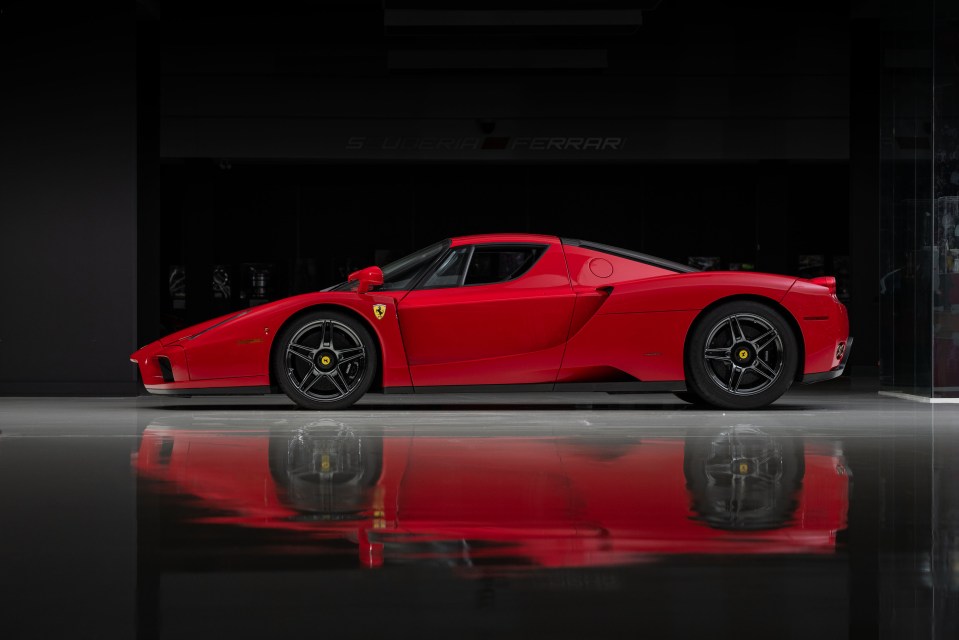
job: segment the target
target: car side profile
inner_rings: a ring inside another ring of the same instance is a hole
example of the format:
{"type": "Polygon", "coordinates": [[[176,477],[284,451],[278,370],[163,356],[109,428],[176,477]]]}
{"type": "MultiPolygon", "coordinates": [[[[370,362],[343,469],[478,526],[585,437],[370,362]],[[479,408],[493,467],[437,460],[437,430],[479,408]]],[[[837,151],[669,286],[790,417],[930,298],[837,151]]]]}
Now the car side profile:
{"type": "Polygon", "coordinates": [[[544,391],[671,392],[686,401],[733,409],[760,408],[778,399],[794,382],[812,383],[842,375],[851,345],[846,308],[836,298],[834,277],[807,279],[754,272],[702,272],[652,256],[592,242],[531,234],[493,234],[453,238],[434,244],[386,266],[366,268],[351,274],[347,282],[320,292],[298,295],[207,321],[153,342],[132,354],[148,392],[169,395],[284,393],[307,409],[342,409],[372,390],[388,393],[432,393],[448,391],[544,391]]]}

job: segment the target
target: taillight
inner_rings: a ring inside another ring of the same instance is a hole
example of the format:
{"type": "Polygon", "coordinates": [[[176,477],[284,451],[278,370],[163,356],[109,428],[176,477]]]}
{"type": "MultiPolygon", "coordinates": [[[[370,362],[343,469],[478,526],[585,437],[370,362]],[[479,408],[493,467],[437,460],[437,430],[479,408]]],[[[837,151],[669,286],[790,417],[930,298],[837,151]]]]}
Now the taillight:
{"type": "Polygon", "coordinates": [[[836,293],[836,281],[835,277],[829,276],[824,276],[811,279],[810,281],[814,284],[827,287],[831,295],[836,293]]]}

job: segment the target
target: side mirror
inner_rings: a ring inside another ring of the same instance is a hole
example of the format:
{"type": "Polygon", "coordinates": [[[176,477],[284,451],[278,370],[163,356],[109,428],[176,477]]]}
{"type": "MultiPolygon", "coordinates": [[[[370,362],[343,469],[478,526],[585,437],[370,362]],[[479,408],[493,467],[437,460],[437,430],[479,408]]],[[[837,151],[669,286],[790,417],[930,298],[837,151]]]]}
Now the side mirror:
{"type": "Polygon", "coordinates": [[[348,277],[348,282],[358,281],[357,293],[366,293],[371,287],[383,285],[384,280],[382,270],[376,266],[371,266],[351,273],[348,277]]]}

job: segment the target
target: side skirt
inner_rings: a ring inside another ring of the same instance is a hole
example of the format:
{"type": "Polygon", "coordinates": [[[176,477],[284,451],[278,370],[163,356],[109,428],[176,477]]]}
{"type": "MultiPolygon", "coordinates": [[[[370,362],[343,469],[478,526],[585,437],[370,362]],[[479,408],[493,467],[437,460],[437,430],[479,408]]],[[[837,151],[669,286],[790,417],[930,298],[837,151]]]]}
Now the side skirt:
{"type": "Polygon", "coordinates": [[[241,387],[223,387],[168,389],[146,389],[150,393],[156,395],[183,396],[211,396],[216,395],[220,396],[225,395],[267,395],[272,393],[271,386],[245,386],[241,387]]]}
{"type": "Polygon", "coordinates": [[[450,393],[513,393],[536,392],[595,392],[618,393],[647,393],[680,392],[687,390],[685,381],[618,382],[596,383],[557,383],[498,385],[458,385],[419,387],[406,386],[400,387],[385,387],[383,394],[427,394],[450,393]]]}

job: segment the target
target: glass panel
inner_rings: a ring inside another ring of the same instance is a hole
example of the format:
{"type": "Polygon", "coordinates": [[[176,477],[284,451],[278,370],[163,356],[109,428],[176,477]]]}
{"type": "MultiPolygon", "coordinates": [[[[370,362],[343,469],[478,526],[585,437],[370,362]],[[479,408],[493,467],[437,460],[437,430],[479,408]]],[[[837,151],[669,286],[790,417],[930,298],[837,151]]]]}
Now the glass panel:
{"type": "Polygon", "coordinates": [[[443,261],[433,274],[427,279],[422,288],[441,288],[461,286],[469,258],[470,246],[464,246],[453,250],[443,261]]]}
{"type": "Polygon", "coordinates": [[[527,271],[536,261],[543,251],[543,247],[477,247],[473,255],[465,281],[466,285],[488,284],[506,281],[518,277],[527,271]]]}
{"type": "Polygon", "coordinates": [[[934,60],[934,129],[933,150],[935,205],[933,249],[933,395],[941,397],[959,397],[959,25],[955,18],[955,8],[951,20],[946,20],[947,7],[941,4],[937,6],[934,60]]]}
{"type": "Polygon", "coordinates": [[[930,397],[932,391],[933,262],[936,251],[933,240],[934,203],[933,190],[933,60],[931,47],[933,5],[930,0],[890,0],[882,18],[880,98],[881,209],[880,214],[880,285],[881,383],[884,388],[930,397]]]}
{"type": "Polygon", "coordinates": [[[380,290],[403,290],[410,286],[415,279],[429,266],[450,243],[446,240],[429,246],[383,267],[384,283],[380,290]]]}

